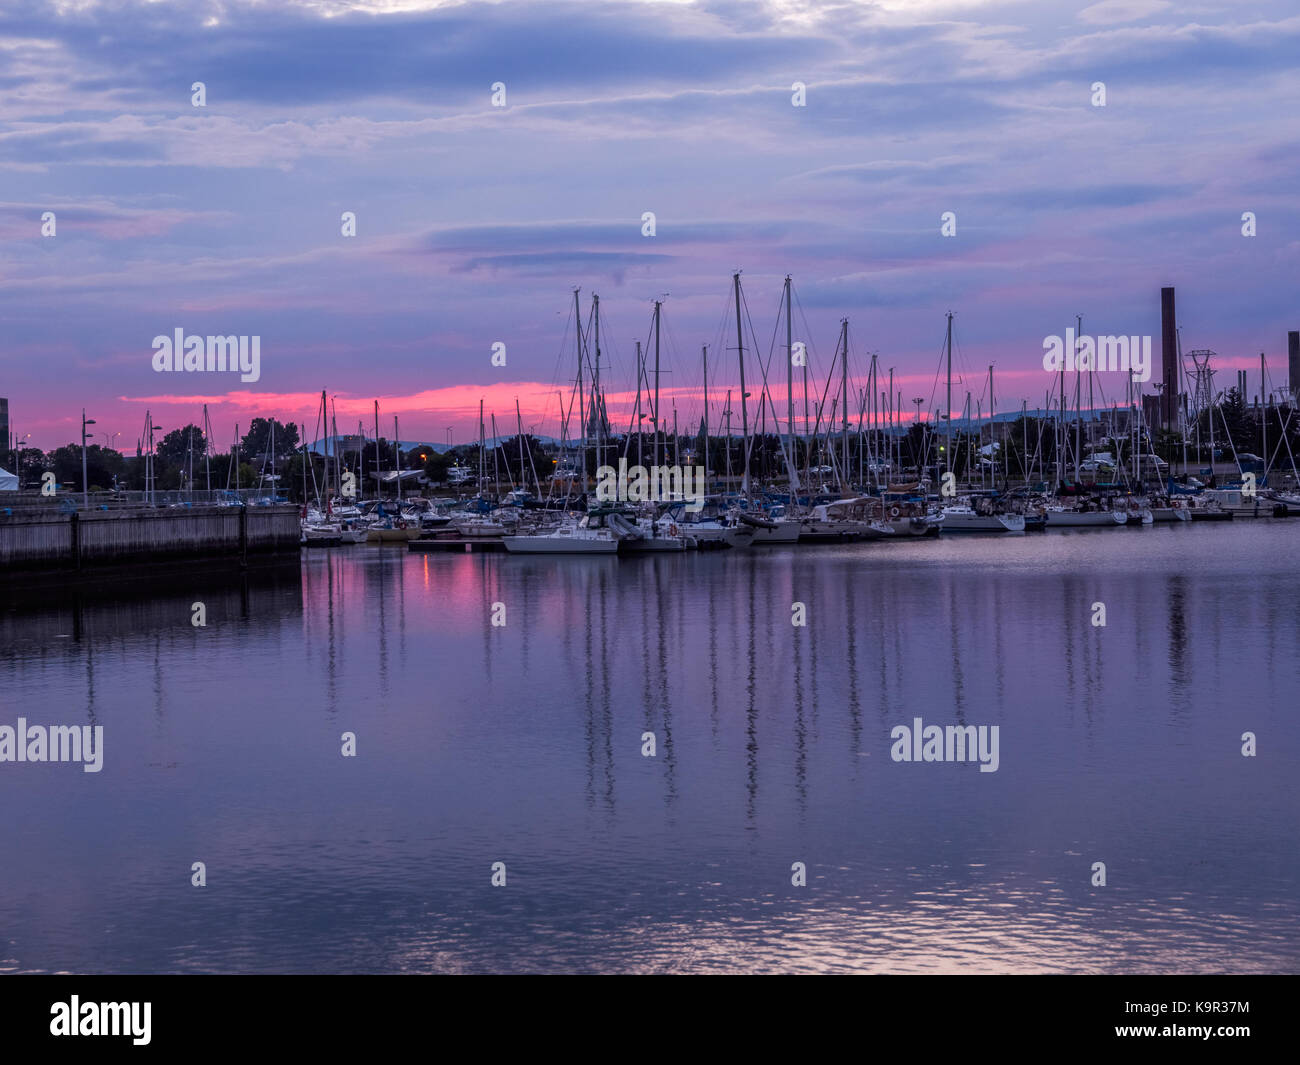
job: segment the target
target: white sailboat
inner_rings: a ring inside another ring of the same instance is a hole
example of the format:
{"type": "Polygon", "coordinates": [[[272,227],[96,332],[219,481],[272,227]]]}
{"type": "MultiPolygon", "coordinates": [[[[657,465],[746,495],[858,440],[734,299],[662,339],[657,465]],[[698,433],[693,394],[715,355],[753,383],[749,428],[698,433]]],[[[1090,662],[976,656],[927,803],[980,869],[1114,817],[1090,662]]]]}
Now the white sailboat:
{"type": "Polygon", "coordinates": [[[593,516],[589,515],[579,521],[567,520],[552,529],[530,535],[511,535],[501,538],[507,552],[519,554],[556,554],[613,555],[618,553],[622,539],[617,533],[602,522],[593,525],[593,516]]]}
{"type": "Polygon", "coordinates": [[[1025,515],[1012,513],[979,513],[969,505],[955,504],[942,508],[942,528],[943,532],[1025,532],[1025,515]]]}
{"type": "Polygon", "coordinates": [[[1127,511],[1115,509],[1085,510],[1058,505],[1047,506],[1045,511],[1046,523],[1049,528],[1068,527],[1112,527],[1125,525],[1128,521],[1127,511]]]}

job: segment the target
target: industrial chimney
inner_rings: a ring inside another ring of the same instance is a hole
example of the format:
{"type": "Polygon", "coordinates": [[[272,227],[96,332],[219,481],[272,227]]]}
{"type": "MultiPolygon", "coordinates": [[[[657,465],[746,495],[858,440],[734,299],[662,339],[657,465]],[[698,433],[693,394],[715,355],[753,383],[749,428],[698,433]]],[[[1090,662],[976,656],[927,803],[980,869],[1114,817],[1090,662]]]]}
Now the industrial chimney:
{"type": "Polygon", "coordinates": [[[1178,344],[1175,308],[1175,289],[1171,287],[1162,287],[1161,292],[1162,341],[1162,367],[1164,387],[1162,394],[1162,420],[1166,429],[1175,429],[1177,425],[1177,413],[1180,408],[1178,393],[1178,344]]]}

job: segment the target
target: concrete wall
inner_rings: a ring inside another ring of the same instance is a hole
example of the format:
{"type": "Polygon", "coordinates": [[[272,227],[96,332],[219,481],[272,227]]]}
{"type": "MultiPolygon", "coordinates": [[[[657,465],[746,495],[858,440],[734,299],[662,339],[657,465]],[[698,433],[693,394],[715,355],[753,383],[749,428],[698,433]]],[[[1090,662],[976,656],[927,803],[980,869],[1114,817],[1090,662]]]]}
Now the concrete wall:
{"type": "Polygon", "coordinates": [[[299,551],[299,507],[283,506],[237,507],[200,506],[179,508],[66,512],[54,507],[19,507],[9,514],[0,513],[0,572],[33,568],[86,568],[127,563],[228,558],[299,551]]]}

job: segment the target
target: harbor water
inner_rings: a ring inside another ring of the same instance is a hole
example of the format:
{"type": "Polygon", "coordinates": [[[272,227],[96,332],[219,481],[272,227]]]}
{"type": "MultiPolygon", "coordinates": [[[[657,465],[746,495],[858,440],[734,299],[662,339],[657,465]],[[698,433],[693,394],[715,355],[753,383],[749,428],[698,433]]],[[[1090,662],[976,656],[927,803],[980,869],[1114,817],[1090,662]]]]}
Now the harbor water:
{"type": "Polygon", "coordinates": [[[401,546],[306,550],[289,572],[187,586],[182,579],[70,599],[6,598],[0,608],[0,724],[102,725],[102,770],[64,763],[0,764],[0,972],[1292,972],[1299,968],[1300,760],[1300,524],[1269,520],[619,558],[409,553],[401,546]],[[998,727],[998,762],[895,760],[895,728],[922,725],[998,727]]]}

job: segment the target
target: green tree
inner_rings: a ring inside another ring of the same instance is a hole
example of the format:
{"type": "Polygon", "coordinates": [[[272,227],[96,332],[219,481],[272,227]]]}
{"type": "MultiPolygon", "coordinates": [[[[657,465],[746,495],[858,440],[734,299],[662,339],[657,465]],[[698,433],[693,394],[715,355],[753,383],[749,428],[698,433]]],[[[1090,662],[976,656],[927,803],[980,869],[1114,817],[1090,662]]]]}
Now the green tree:
{"type": "Polygon", "coordinates": [[[169,432],[155,443],[155,459],[169,466],[183,467],[187,468],[191,454],[197,470],[204,454],[205,442],[202,430],[197,425],[189,424],[169,432]]]}
{"type": "Polygon", "coordinates": [[[295,423],[282,424],[276,419],[267,419],[259,417],[253,419],[247,432],[243,437],[241,443],[241,455],[252,457],[259,456],[266,452],[270,446],[273,426],[274,434],[275,457],[280,458],[293,453],[299,447],[299,437],[298,428],[295,423]]]}

